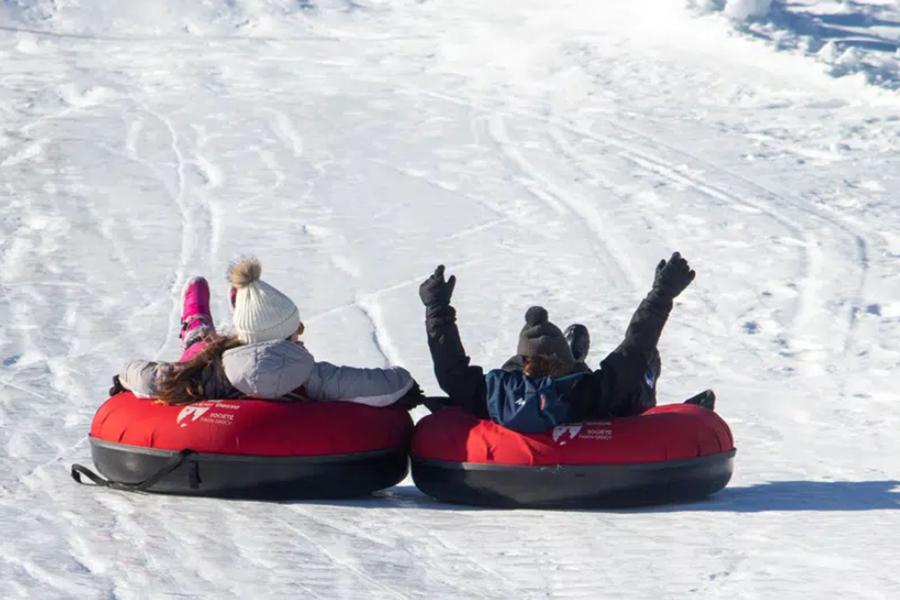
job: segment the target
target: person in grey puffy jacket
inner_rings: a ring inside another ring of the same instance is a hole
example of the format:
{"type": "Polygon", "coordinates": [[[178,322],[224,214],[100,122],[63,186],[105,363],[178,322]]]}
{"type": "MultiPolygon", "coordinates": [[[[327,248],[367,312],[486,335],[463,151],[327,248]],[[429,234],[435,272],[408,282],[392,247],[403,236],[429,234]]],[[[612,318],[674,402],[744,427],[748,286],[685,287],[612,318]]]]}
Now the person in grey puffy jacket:
{"type": "Polygon", "coordinates": [[[207,399],[226,399],[246,397],[280,400],[347,401],[382,407],[398,404],[409,408],[421,402],[422,392],[407,370],[400,367],[381,368],[353,368],[316,360],[299,339],[304,329],[297,307],[286,295],[260,279],[261,265],[255,258],[245,258],[230,267],[229,274],[234,336],[216,335],[209,307],[209,289],[206,280],[200,277],[190,280],[185,288],[181,335],[184,352],[179,362],[132,361],[115,377],[112,393],[128,389],[139,397],[155,398],[167,404],[182,404],[207,399]]]}

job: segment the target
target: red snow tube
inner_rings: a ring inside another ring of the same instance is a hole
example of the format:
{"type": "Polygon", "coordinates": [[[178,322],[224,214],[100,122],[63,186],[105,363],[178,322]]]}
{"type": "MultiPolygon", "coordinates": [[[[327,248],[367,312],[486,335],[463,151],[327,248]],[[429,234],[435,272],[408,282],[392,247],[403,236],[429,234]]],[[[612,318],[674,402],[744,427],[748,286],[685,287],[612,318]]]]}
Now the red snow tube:
{"type": "Polygon", "coordinates": [[[677,404],[655,407],[640,416],[558,426],[541,434],[521,434],[453,408],[442,410],[419,421],[412,442],[412,474],[416,485],[425,493],[443,501],[468,504],[531,507],[590,507],[646,505],[702,498],[725,487],[733,472],[734,442],[728,426],[716,413],[693,405],[677,404]]]}
{"type": "Polygon", "coordinates": [[[178,494],[280,499],[293,498],[328,498],[364,495],[399,483],[407,473],[407,453],[413,425],[405,410],[390,408],[377,408],[350,402],[282,402],[251,399],[202,401],[188,405],[168,406],[123,392],[107,400],[97,411],[90,430],[91,455],[98,470],[112,482],[111,487],[178,494]]]}

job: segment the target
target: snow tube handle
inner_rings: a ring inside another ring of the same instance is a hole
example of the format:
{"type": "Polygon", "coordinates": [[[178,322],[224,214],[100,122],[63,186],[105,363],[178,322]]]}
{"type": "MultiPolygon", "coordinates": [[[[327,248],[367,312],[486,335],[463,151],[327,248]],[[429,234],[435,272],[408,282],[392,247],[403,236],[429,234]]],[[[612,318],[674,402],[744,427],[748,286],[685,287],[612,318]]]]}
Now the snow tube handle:
{"type": "Polygon", "coordinates": [[[127,491],[145,491],[154,485],[161,479],[176,469],[184,463],[188,456],[196,452],[189,449],[184,449],[173,455],[156,473],[141,482],[129,483],[108,480],[79,464],[72,464],[70,472],[72,479],[76,482],[83,485],[89,485],[127,491]],[[82,476],[90,480],[90,484],[83,481],[82,476]]]}

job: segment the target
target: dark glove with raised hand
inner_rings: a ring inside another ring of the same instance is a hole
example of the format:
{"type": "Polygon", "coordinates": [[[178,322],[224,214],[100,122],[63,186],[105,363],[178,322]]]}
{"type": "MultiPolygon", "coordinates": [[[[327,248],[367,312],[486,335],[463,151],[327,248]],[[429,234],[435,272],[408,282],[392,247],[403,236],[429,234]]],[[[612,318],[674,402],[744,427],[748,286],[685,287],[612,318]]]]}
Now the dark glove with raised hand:
{"type": "Polygon", "coordinates": [[[419,292],[420,298],[425,306],[442,306],[449,305],[456,282],[455,276],[451,276],[447,281],[444,277],[444,265],[439,265],[435,270],[433,274],[420,285],[419,292]]]}
{"type": "Polygon", "coordinates": [[[693,280],[696,274],[690,267],[685,259],[681,256],[679,252],[675,252],[668,261],[663,260],[657,265],[655,277],[652,290],[667,298],[673,299],[679,295],[693,280]]]}
{"type": "Polygon", "coordinates": [[[122,384],[120,380],[118,375],[114,375],[112,379],[113,385],[109,389],[108,393],[110,397],[127,390],[122,384]]]}

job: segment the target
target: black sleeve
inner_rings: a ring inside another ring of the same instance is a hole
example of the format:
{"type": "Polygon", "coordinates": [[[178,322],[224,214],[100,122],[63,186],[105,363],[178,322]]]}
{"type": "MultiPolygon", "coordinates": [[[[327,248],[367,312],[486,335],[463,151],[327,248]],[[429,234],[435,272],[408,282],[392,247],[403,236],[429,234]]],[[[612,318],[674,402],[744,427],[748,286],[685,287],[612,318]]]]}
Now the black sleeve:
{"type": "Polygon", "coordinates": [[[595,391],[602,400],[600,411],[608,416],[628,416],[640,414],[642,410],[640,401],[642,380],[653,358],[662,330],[673,307],[672,300],[652,291],[640,304],[629,323],[623,342],[601,362],[601,368],[592,375],[595,391]]]}
{"type": "Polygon", "coordinates": [[[426,329],[429,348],[433,360],[435,373],[438,383],[443,391],[448,394],[451,404],[461,406],[467,411],[481,418],[488,418],[486,403],[486,388],[483,371],[480,366],[470,365],[470,359],[465,353],[456,323],[456,311],[451,305],[426,307],[426,329]]]}
{"type": "Polygon", "coordinates": [[[633,315],[625,334],[625,339],[613,353],[620,352],[641,357],[648,362],[656,349],[664,326],[673,307],[673,300],[655,292],[651,291],[642,301],[633,315]]]}

